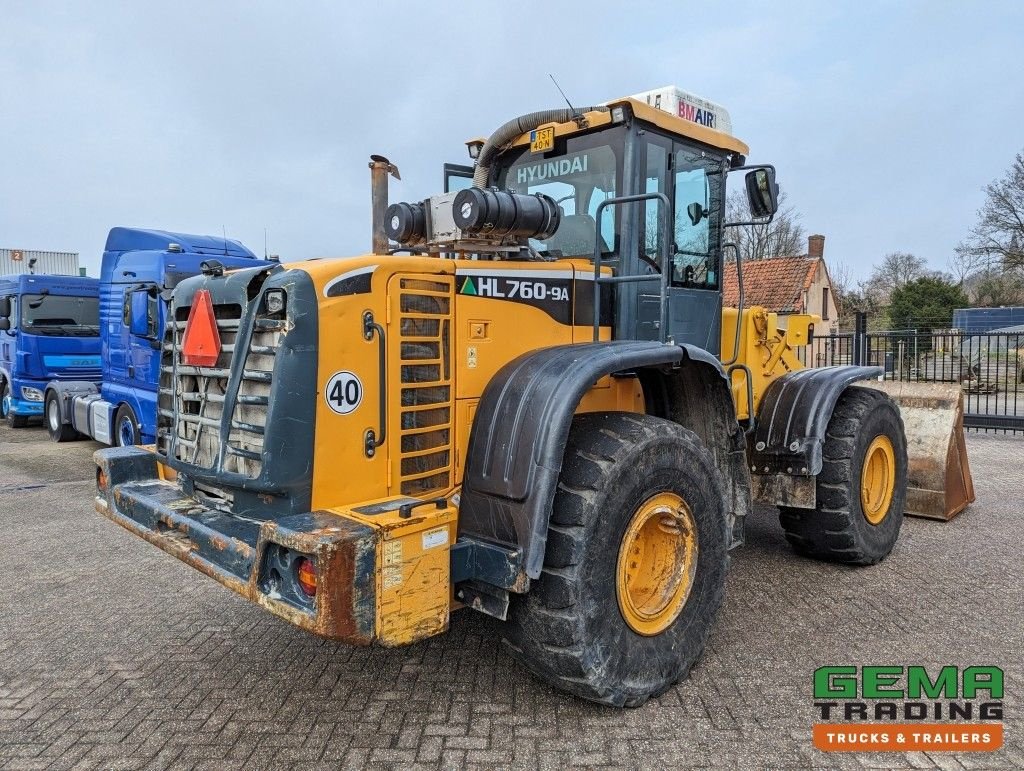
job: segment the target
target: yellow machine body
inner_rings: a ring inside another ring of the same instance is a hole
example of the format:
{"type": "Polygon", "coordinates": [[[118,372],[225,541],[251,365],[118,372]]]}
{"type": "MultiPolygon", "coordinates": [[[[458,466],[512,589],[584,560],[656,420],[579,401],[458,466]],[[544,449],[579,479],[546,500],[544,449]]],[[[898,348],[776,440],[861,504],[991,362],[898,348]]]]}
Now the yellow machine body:
{"type": "MultiPolygon", "coordinates": [[[[456,593],[451,554],[459,536],[459,505],[477,410],[489,385],[518,358],[548,348],[593,343],[594,262],[585,258],[539,260],[501,259],[485,260],[398,254],[366,254],[358,257],[294,262],[282,267],[315,291],[315,329],[305,338],[303,355],[316,355],[315,409],[310,419],[292,426],[275,424],[266,433],[295,432],[295,447],[310,439],[308,512],[276,516],[274,496],[261,494],[250,506],[267,506],[264,517],[224,518],[205,504],[227,506],[210,484],[189,486],[188,467],[179,463],[179,473],[135,452],[100,451],[97,508],[105,515],[291,623],[321,635],[360,644],[403,645],[445,631],[451,611],[465,599],[456,593]],[[314,561],[320,584],[315,603],[283,597],[266,579],[270,568],[296,558],[291,553],[314,561]]],[[[689,348],[699,357],[721,356],[732,394],[732,415],[717,407],[715,429],[727,437],[717,449],[719,463],[742,452],[744,438],[736,423],[752,425],[771,383],[802,368],[797,349],[810,343],[817,316],[788,315],[783,329],[776,314],[754,307],[721,310],[720,337],[689,348]]],[[[617,108],[666,132],[714,148],[732,161],[748,151],[738,139],[628,98],[569,122],[550,125],[555,139],[615,123],[617,108]]],[[[648,412],[639,377],[628,369],[593,377],[574,412],[648,412]]],[[[212,380],[247,368],[245,355],[256,361],[271,354],[249,352],[231,360],[220,373],[196,376],[212,380]]],[[[267,322],[266,329],[311,323],[313,307],[305,304],[304,317],[267,322]]],[[[223,422],[219,414],[211,422],[229,438],[252,427],[223,422]]],[[[523,572],[503,586],[514,593],[527,587],[523,572]]],[[[702,362],[713,373],[723,400],[728,400],[716,366],[702,362]]],[[[611,341],[613,326],[599,326],[598,340],[611,341]]],[[[285,346],[273,353],[277,360],[299,351],[285,346]]],[[[231,480],[239,490],[251,482],[237,474],[231,480]]],[[[750,480],[731,494],[750,496],[750,480]]],[[[241,304],[262,302],[259,288],[241,304]]],[[[718,282],[711,280],[705,298],[721,290],[718,282]]],[[[280,383],[276,399],[293,398],[280,383]]],[[[161,412],[177,422],[180,408],[161,412]]],[[[173,362],[169,374],[186,367],[173,362]]],[[[530,142],[524,134],[512,146],[530,142]]],[[[745,459],[739,469],[749,478],[745,459]]]]}

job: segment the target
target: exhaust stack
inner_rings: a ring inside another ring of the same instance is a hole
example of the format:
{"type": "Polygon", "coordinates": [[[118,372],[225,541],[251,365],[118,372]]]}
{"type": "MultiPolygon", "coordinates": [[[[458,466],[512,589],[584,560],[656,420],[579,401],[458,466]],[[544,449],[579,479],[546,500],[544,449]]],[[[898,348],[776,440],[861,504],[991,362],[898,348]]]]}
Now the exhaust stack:
{"type": "Polygon", "coordinates": [[[385,213],[388,207],[388,174],[400,181],[399,169],[382,155],[371,155],[369,166],[371,173],[371,207],[372,229],[372,252],[376,254],[387,255],[389,250],[389,241],[385,228],[385,213]]]}

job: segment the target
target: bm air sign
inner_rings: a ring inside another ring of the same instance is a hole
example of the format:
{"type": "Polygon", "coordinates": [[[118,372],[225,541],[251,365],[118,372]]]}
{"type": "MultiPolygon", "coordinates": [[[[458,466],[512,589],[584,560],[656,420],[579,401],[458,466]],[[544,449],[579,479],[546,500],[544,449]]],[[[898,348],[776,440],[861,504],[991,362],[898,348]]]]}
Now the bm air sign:
{"type": "Polygon", "coordinates": [[[686,101],[680,100],[678,107],[678,116],[684,119],[714,129],[716,128],[716,114],[709,109],[700,107],[686,101]]]}

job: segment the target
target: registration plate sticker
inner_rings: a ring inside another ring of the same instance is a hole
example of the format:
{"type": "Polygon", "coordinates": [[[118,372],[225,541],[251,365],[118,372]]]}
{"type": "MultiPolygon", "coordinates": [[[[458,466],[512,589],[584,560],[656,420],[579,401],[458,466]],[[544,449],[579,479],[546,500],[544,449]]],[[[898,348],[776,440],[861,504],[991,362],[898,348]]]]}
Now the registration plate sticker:
{"type": "Polygon", "coordinates": [[[530,149],[531,153],[547,152],[554,148],[554,127],[548,127],[530,131],[530,149]]]}

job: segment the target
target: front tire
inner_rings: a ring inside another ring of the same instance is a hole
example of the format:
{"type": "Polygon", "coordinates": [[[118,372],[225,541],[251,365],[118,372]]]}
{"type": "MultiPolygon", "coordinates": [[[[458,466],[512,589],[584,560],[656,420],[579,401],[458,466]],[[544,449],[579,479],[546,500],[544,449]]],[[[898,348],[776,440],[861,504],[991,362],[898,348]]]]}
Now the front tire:
{"type": "Polygon", "coordinates": [[[798,553],[817,559],[859,565],[875,564],[891,552],[898,538],[904,515],[908,464],[904,426],[897,406],[886,394],[870,388],[850,387],[839,397],[828,425],[823,452],[823,468],[816,481],[817,509],[780,508],[780,520],[788,541],[798,553]]]}
{"type": "Polygon", "coordinates": [[[0,408],[7,423],[10,428],[22,428],[27,426],[28,422],[28,416],[19,415],[13,414],[13,398],[10,383],[5,381],[3,385],[2,395],[0,395],[0,402],[3,405],[0,408]]]}
{"type": "Polygon", "coordinates": [[[117,410],[114,423],[114,438],[116,446],[122,447],[140,444],[141,437],[136,417],[131,407],[124,403],[117,410]]]}
{"type": "Polygon", "coordinates": [[[44,408],[44,419],[47,430],[51,439],[56,442],[64,442],[73,440],[78,437],[78,432],[71,426],[63,422],[61,400],[57,392],[51,390],[46,393],[44,408]]]}
{"type": "Polygon", "coordinates": [[[621,413],[594,413],[577,416],[573,421],[550,522],[543,571],[526,596],[513,596],[505,638],[513,653],[528,669],[558,688],[602,704],[634,707],[661,693],[686,676],[702,652],[723,596],[728,551],[724,485],[710,453],[693,433],[674,423],[645,415],[621,413]]]}

